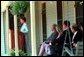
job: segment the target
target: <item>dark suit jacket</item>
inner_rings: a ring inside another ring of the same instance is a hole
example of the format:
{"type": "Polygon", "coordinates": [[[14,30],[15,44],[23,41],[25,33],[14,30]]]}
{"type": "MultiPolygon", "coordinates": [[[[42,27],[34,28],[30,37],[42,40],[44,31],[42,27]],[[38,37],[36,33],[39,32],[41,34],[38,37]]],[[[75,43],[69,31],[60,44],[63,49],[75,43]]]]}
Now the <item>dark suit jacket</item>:
{"type": "Polygon", "coordinates": [[[50,36],[45,42],[45,43],[49,44],[49,40],[50,42],[51,40],[53,45],[55,39],[57,38],[58,34],[57,32],[53,32],[50,36]]]}
{"type": "Polygon", "coordinates": [[[77,44],[77,42],[82,40],[82,33],[78,31],[73,40],[75,44],[76,42],[77,44]]]}
{"type": "MultiPolygon", "coordinates": [[[[66,43],[69,43],[69,36],[70,36],[71,40],[72,40],[73,33],[71,32],[70,27],[69,30],[65,30],[65,31],[64,30],[60,37],[58,39],[55,38],[55,40],[53,41],[54,42],[54,45],[52,45],[50,47],[52,54],[59,53],[60,56],[62,54],[63,45],[64,45],[64,40],[66,43]],[[65,38],[66,38],[66,41],[65,41],[65,38]],[[69,35],[69,33],[71,34],[69,35]],[[70,31],[68,32],[68,31],[70,31]],[[66,37],[65,37],[66,36],[66,37]]],[[[70,44],[69,47],[70,47],[70,44]]]]}
{"type": "Polygon", "coordinates": [[[64,40],[65,42],[66,43],[70,46],[69,36],[72,42],[72,38],[73,34],[70,29],[69,27],[69,30],[67,30],[63,31],[62,35],[57,39],[56,38],[55,43],[58,43],[58,45],[63,45],[64,44],[64,40]],[[69,34],[70,32],[70,36],[69,34]],[[67,40],[65,40],[65,39],[66,39],[67,40]]]}
{"type": "Polygon", "coordinates": [[[65,37],[66,43],[70,44],[70,41],[72,41],[73,34],[70,28],[67,30],[65,30],[63,34],[65,35],[62,37],[65,37]]]}

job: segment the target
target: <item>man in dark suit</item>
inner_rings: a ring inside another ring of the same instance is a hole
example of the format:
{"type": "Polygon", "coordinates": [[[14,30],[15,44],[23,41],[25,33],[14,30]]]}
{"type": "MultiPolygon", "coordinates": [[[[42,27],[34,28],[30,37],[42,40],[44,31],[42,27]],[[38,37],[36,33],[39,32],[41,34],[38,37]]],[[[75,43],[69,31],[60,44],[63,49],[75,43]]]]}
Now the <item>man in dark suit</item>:
{"type": "Polygon", "coordinates": [[[70,45],[72,38],[73,34],[70,28],[70,22],[66,20],[65,22],[64,20],[63,27],[63,33],[64,43],[64,45],[65,43],[70,50],[70,46],[72,45],[70,45]]]}
{"type": "Polygon", "coordinates": [[[52,44],[52,47],[55,47],[54,52],[58,53],[55,55],[57,56],[61,56],[62,55],[63,45],[67,44],[66,45],[70,50],[70,45],[71,47],[70,43],[72,39],[73,34],[70,28],[70,22],[66,20],[65,22],[64,20],[63,27],[63,32],[59,38],[57,39],[55,39],[54,45],[56,43],[58,45],[54,46],[52,44]],[[56,48],[56,52],[55,50],[56,48]]]}
{"type": "Polygon", "coordinates": [[[76,24],[73,24],[71,28],[72,32],[74,33],[72,39],[72,44],[73,52],[75,55],[77,44],[77,42],[82,40],[82,32],[81,32],[76,24]]]}
{"type": "Polygon", "coordinates": [[[74,34],[72,38],[72,41],[73,47],[76,47],[77,42],[82,40],[82,34],[79,30],[77,25],[75,24],[73,24],[71,28],[71,29],[74,34]]]}
{"type": "Polygon", "coordinates": [[[73,34],[70,28],[70,22],[67,20],[66,19],[63,23],[63,32],[59,39],[58,39],[55,41],[59,43],[57,44],[61,44],[57,47],[62,49],[58,49],[58,51],[56,51],[60,54],[57,56],[61,56],[62,55],[63,47],[65,44],[70,50],[70,46],[72,45],[70,45],[72,38],[73,34]],[[60,51],[60,52],[59,53],[59,51],[60,51]]]}

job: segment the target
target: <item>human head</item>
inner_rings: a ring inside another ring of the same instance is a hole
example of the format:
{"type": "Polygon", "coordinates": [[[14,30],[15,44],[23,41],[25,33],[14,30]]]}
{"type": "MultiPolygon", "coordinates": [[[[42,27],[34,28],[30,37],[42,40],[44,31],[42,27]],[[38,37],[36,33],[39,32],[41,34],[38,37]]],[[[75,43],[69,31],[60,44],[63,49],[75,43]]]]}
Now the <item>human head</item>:
{"type": "Polygon", "coordinates": [[[73,24],[71,28],[72,32],[78,31],[78,26],[75,24],[73,24]]]}
{"type": "Polygon", "coordinates": [[[60,33],[63,31],[61,26],[59,25],[56,26],[56,30],[59,34],[60,33]]]}
{"type": "Polygon", "coordinates": [[[18,19],[20,19],[20,23],[22,24],[26,22],[26,18],[23,16],[22,16],[18,19]]]}
{"type": "Polygon", "coordinates": [[[65,27],[70,27],[70,22],[66,20],[65,20],[63,24],[63,29],[67,28],[65,27]]]}
{"type": "Polygon", "coordinates": [[[52,32],[53,31],[56,31],[56,24],[53,24],[51,27],[52,32]]]}

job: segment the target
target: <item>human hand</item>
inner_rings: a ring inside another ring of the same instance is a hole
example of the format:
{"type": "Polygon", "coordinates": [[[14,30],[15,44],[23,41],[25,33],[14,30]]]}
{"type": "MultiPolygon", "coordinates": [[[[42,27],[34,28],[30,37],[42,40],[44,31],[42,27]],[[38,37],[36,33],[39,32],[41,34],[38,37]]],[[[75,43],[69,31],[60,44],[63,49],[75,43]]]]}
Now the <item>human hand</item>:
{"type": "Polygon", "coordinates": [[[52,45],[51,41],[50,40],[49,45],[52,45]]]}
{"type": "Polygon", "coordinates": [[[72,44],[74,45],[72,46],[77,47],[77,44],[75,43],[72,44]]]}

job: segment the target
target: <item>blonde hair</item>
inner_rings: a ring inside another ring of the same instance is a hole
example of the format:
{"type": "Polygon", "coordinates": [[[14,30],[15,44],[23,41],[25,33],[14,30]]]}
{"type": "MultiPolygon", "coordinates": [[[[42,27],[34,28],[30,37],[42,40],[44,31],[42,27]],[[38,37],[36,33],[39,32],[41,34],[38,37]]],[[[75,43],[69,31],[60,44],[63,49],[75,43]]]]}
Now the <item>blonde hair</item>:
{"type": "Polygon", "coordinates": [[[58,25],[56,25],[56,29],[61,32],[63,31],[62,26],[58,25]]]}

